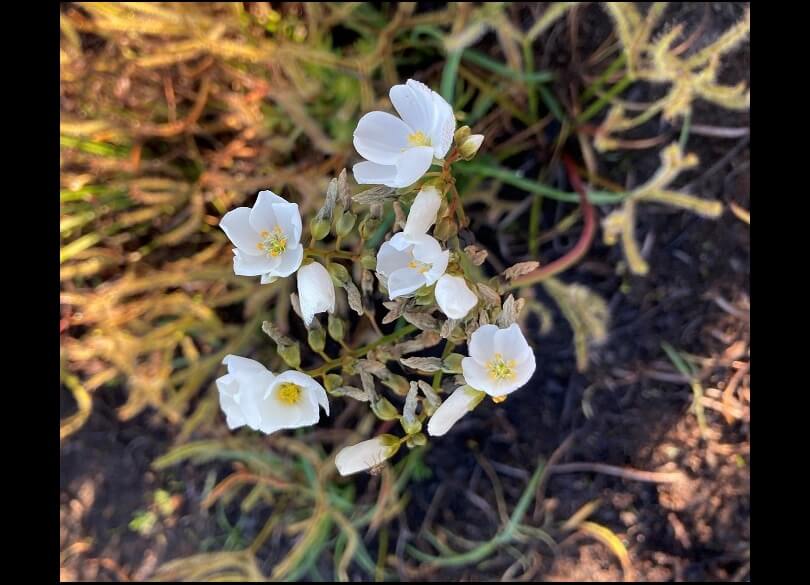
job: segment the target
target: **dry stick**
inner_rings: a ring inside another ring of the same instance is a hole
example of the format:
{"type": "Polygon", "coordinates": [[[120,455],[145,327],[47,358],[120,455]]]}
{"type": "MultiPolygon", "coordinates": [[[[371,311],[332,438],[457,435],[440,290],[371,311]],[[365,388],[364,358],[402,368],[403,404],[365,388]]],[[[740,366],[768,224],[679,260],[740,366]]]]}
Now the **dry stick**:
{"type": "Polygon", "coordinates": [[[630,480],[637,481],[655,483],[676,483],[685,480],[686,476],[681,472],[652,472],[615,466],[601,463],[578,462],[555,465],[549,469],[549,474],[588,472],[599,473],[619,477],[630,480]]]}
{"type": "Polygon", "coordinates": [[[579,240],[575,246],[563,256],[548,265],[539,268],[513,281],[510,287],[515,288],[538,283],[559,273],[568,268],[582,258],[589,249],[595,234],[596,222],[595,210],[588,200],[587,194],[577,173],[575,165],[568,155],[563,155],[563,160],[571,183],[579,196],[584,219],[584,228],[579,240]]]}

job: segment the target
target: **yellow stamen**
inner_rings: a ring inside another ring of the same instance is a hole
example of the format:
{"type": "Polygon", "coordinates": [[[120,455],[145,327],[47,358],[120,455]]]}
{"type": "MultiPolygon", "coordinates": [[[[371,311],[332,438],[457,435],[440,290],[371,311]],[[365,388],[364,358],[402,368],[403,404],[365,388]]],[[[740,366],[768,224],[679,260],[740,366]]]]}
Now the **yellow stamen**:
{"type": "Polygon", "coordinates": [[[514,370],[516,366],[515,360],[504,361],[502,356],[500,353],[496,353],[491,361],[487,363],[487,367],[490,378],[497,381],[500,380],[512,380],[516,375],[514,370]]]}
{"type": "Polygon", "coordinates": [[[498,396],[493,396],[492,399],[493,403],[498,404],[504,402],[507,398],[508,395],[502,395],[498,396]]]}
{"type": "Polygon", "coordinates": [[[418,131],[413,133],[408,136],[408,141],[409,145],[414,147],[423,146],[431,146],[431,142],[430,138],[425,135],[422,131],[418,131]]]}
{"type": "Polygon", "coordinates": [[[262,241],[257,244],[257,248],[264,251],[269,256],[276,257],[285,252],[287,243],[287,238],[284,232],[280,226],[276,226],[271,233],[264,229],[260,234],[262,241]]]}
{"type": "Polygon", "coordinates": [[[410,261],[408,265],[409,268],[415,269],[422,274],[426,273],[428,271],[432,268],[432,265],[414,259],[414,260],[410,261]]]}
{"type": "Polygon", "coordinates": [[[291,406],[297,404],[301,397],[301,387],[296,384],[288,382],[284,382],[279,387],[277,394],[278,401],[291,406]]]}

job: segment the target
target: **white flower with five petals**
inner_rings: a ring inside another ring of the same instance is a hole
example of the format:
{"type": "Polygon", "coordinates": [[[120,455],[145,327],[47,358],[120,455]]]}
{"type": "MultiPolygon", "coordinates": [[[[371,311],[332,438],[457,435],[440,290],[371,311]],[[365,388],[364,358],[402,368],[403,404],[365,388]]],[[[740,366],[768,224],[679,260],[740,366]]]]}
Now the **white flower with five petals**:
{"type": "Polygon", "coordinates": [[[449,251],[441,249],[439,242],[431,236],[423,233],[415,233],[399,232],[381,246],[377,256],[377,271],[384,281],[389,292],[390,299],[413,294],[422,287],[432,285],[445,273],[449,260],[449,251]]]}
{"type": "Polygon", "coordinates": [[[434,158],[442,160],[451,146],[456,123],[452,107],[438,94],[418,81],[408,80],[406,84],[393,86],[388,94],[400,118],[388,113],[378,111],[370,112],[362,117],[354,133],[354,147],[366,161],[357,164],[352,168],[357,184],[380,184],[397,188],[409,186],[421,178],[430,167],[434,158]]]}
{"type": "Polygon", "coordinates": [[[297,270],[303,259],[304,248],[300,243],[302,231],[302,223],[297,204],[288,202],[271,191],[261,191],[253,208],[239,207],[227,213],[220,222],[220,226],[234,245],[234,273],[241,276],[261,276],[262,284],[272,281],[279,277],[286,277],[297,270]]]}
{"type": "Polygon", "coordinates": [[[472,334],[468,343],[469,357],[465,357],[461,362],[464,379],[468,385],[493,397],[502,397],[518,389],[527,383],[535,371],[536,366],[534,354],[518,325],[514,324],[502,330],[495,325],[488,324],[480,327],[472,334]]]}
{"type": "Polygon", "coordinates": [[[311,377],[303,373],[291,370],[275,376],[262,365],[254,360],[228,354],[223,361],[229,372],[216,380],[220,398],[220,405],[226,416],[227,424],[231,430],[244,426],[269,434],[282,429],[289,429],[313,425],[319,421],[321,406],[329,415],[329,405],[325,389],[311,377]]]}

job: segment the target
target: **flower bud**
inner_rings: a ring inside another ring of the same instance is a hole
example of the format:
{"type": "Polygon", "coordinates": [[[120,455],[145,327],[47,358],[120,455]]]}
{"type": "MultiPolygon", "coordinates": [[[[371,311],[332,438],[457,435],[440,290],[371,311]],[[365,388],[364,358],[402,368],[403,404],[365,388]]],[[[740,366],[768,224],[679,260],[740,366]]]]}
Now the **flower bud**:
{"type": "Polygon", "coordinates": [[[320,352],[324,351],[325,345],[325,333],[322,327],[316,327],[308,330],[308,341],[309,345],[313,351],[320,352]]]}
{"type": "Polygon", "coordinates": [[[334,340],[339,342],[343,340],[345,332],[345,325],[342,319],[330,313],[328,317],[328,333],[334,340]]]}
{"type": "Polygon", "coordinates": [[[471,160],[476,154],[482,145],[485,135],[477,134],[468,137],[459,147],[459,154],[463,160],[471,160]]]}
{"type": "Polygon", "coordinates": [[[336,235],[340,237],[346,237],[352,230],[356,221],[356,215],[353,213],[348,211],[342,214],[342,215],[336,223],[335,226],[336,235]]]}

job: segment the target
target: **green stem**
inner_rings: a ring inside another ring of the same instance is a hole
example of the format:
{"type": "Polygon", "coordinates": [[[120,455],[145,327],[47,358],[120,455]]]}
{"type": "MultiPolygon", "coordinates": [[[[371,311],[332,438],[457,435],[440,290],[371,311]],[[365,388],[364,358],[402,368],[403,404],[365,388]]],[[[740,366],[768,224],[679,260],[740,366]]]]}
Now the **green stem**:
{"type": "Polygon", "coordinates": [[[349,358],[356,358],[361,357],[377,347],[397,340],[417,330],[415,326],[409,324],[362,347],[350,351],[345,355],[339,358],[329,361],[317,368],[303,372],[312,377],[320,376],[329,371],[345,364],[349,358]]]}

